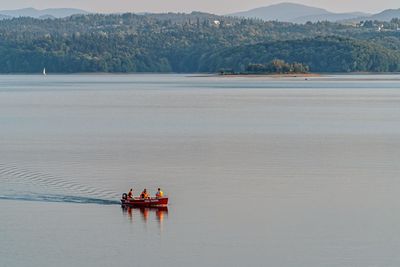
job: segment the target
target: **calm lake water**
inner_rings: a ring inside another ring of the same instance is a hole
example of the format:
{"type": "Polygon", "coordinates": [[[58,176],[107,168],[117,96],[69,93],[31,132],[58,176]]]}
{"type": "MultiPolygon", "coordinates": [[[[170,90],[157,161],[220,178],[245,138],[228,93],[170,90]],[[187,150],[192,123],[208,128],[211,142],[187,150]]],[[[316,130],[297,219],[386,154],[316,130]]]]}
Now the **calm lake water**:
{"type": "Polygon", "coordinates": [[[201,77],[182,75],[51,75],[47,76],[0,76],[0,266],[191,266],[400,266],[400,76],[333,76],[310,78],[283,78],[201,77]],[[120,194],[133,186],[137,195],[146,186],[153,194],[159,185],[170,198],[169,210],[123,210],[118,203],[120,194]]]}

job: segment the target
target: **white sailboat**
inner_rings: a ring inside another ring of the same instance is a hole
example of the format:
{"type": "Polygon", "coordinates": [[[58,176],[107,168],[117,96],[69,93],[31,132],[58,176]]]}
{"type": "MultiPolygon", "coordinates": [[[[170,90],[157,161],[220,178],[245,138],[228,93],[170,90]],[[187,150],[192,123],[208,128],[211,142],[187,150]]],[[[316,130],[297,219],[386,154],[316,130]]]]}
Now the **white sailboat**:
{"type": "Polygon", "coordinates": [[[43,75],[48,75],[46,73],[46,69],[44,67],[43,71],[43,75]]]}

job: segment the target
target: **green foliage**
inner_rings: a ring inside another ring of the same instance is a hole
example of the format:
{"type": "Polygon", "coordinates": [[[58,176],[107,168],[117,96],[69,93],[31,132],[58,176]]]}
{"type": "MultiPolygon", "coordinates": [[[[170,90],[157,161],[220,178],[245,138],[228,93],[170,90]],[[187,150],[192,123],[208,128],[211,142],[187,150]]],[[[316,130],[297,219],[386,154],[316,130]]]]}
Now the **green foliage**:
{"type": "Polygon", "coordinates": [[[44,66],[50,72],[70,73],[81,72],[214,72],[220,69],[230,69],[243,72],[250,63],[264,64],[278,58],[288,62],[299,62],[309,66],[312,71],[326,72],[343,71],[398,71],[400,34],[397,30],[398,20],[392,20],[384,32],[377,32],[373,22],[371,27],[353,26],[324,22],[302,25],[218,16],[204,13],[194,12],[190,14],[155,14],[137,15],[133,14],[111,15],[79,15],[61,19],[45,19],[19,18],[0,21],[0,73],[40,73],[44,66]]]}
{"type": "Polygon", "coordinates": [[[303,64],[295,62],[290,64],[282,60],[274,60],[266,64],[249,64],[246,68],[246,73],[252,73],[256,74],[261,73],[276,73],[280,74],[301,73],[306,73],[309,71],[309,67],[303,64]]]}
{"type": "Polygon", "coordinates": [[[357,71],[390,72],[400,70],[400,55],[395,51],[384,48],[380,46],[363,41],[339,37],[316,37],[318,38],[282,41],[276,41],[267,43],[243,46],[227,49],[214,53],[210,53],[202,58],[200,65],[200,71],[213,71],[224,68],[233,67],[235,72],[242,72],[246,70],[244,67],[250,64],[262,64],[265,62],[269,62],[277,58],[281,59],[287,62],[300,62],[308,66],[311,71],[316,72],[350,72],[357,71]]]}

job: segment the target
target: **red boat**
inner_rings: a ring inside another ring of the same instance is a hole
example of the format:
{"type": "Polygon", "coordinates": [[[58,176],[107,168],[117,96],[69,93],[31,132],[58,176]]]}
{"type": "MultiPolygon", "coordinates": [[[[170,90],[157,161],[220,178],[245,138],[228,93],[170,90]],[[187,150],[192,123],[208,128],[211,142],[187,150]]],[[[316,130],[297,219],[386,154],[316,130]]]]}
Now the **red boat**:
{"type": "Polygon", "coordinates": [[[121,203],[123,206],[138,207],[166,207],[168,204],[168,199],[167,197],[157,198],[138,198],[140,197],[129,198],[124,194],[121,199],[121,203]]]}

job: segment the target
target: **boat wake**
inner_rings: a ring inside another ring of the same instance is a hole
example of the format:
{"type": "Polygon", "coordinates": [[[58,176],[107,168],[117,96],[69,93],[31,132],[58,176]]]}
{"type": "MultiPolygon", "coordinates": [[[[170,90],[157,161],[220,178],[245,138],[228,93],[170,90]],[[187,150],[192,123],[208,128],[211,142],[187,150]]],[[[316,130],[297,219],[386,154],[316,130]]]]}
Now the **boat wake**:
{"type": "Polygon", "coordinates": [[[78,203],[85,204],[115,205],[120,203],[115,199],[119,199],[119,194],[108,190],[103,190],[83,185],[71,179],[65,179],[48,174],[29,170],[10,165],[0,164],[0,184],[2,185],[0,189],[0,199],[7,200],[35,201],[50,202],[78,203]]]}
{"type": "Polygon", "coordinates": [[[77,196],[61,195],[56,195],[34,194],[26,194],[24,195],[0,195],[0,199],[7,200],[33,201],[46,202],[54,202],[71,203],[88,204],[111,205],[120,204],[120,202],[113,200],[103,199],[88,197],[77,196]]]}

